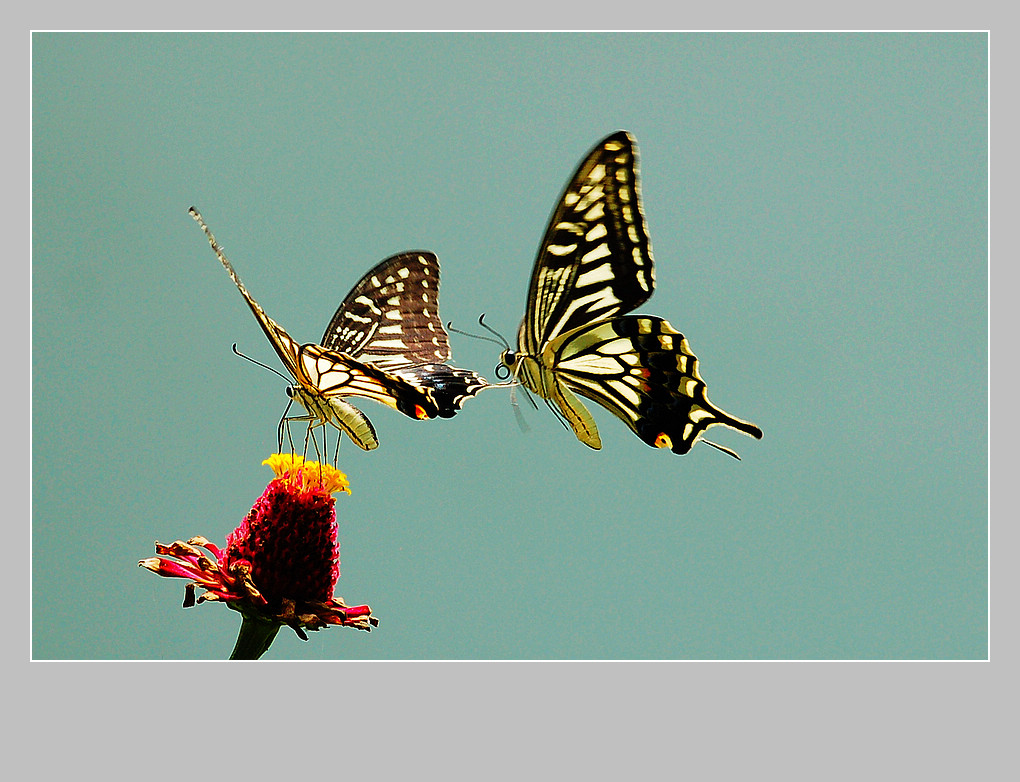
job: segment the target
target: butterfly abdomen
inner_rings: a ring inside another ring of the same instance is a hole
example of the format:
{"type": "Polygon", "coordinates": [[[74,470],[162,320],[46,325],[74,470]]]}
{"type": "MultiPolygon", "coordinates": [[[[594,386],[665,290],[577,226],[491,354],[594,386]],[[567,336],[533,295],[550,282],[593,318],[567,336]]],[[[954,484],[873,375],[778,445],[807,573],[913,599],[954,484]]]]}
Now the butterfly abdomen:
{"type": "Polygon", "coordinates": [[[301,404],[307,414],[311,426],[328,423],[339,430],[347,433],[354,443],[364,450],[373,450],[378,447],[378,440],[373,426],[364,414],[356,408],[337,397],[329,398],[295,383],[287,389],[288,396],[301,404]]]}

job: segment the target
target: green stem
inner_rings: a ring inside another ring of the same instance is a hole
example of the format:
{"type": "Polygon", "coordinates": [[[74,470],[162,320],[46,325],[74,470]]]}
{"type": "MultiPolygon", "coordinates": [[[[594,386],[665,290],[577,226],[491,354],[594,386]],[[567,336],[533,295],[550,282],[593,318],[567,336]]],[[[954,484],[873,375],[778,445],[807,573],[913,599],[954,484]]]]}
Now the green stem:
{"type": "Polygon", "coordinates": [[[281,626],[279,623],[267,621],[242,614],[242,621],[237,640],[229,660],[257,660],[266,652],[275,638],[281,626]]]}

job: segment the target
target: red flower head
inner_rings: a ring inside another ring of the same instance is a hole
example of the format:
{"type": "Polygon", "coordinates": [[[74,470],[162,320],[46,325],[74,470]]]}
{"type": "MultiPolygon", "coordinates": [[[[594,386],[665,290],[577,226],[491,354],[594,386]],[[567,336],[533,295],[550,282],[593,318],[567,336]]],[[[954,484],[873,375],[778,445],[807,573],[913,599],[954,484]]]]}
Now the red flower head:
{"type": "Polygon", "coordinates": [[[318,630],[330,624],[369,630],[378,623],[368,606],[346,606],[341,598],[332,597],[339,574],[339,547],[333,492],[351,492],[345,475],[332,467],[287,454],[273,454],[266,462],[276,475],[238,527],[227,538],[224,550],[200,536],[168,545],[156,544],[156,557],[140,561],[139,565],[161,576],[192,579],[186,588],[185,608],[196,604],[195,587],[205,590],[196,602],[221,601],[242,614],[242,628],[231,659],[258,658],[266,651],[282,625],[291,626],[302,640],[308,640],[304,630],[318,630]]]}

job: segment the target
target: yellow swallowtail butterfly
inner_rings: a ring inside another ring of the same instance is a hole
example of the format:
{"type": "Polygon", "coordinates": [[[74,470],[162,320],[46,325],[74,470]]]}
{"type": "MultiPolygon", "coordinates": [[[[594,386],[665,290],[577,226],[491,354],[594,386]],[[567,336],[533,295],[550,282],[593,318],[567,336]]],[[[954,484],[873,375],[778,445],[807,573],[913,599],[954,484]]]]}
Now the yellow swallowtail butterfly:
{"type": "MultiPolygon", "coordinates": [[[[654,289],[653,257],[640,199],[636,146],[630,134],[622,130],[602,139],[584,159],[567,184],[553,212],[532,273],[524,317],[519,327],[517,349],[503,351],[497,373],[514,376],[525,388],[541,397],[567,422],[579,440],[595,450],[602,444],[594,419],[577,394],[599,404],[621,419],[646,444],[686,454],[710,426],[723,425],[760,439],[763,433],[757,426],[726,413],[709,402],[697,360],[683,334],[659,317],[627,314],[649,299],[654,289]]],[[[738,458],[734,451],[707,440],[703,441],[738,458]]]]}

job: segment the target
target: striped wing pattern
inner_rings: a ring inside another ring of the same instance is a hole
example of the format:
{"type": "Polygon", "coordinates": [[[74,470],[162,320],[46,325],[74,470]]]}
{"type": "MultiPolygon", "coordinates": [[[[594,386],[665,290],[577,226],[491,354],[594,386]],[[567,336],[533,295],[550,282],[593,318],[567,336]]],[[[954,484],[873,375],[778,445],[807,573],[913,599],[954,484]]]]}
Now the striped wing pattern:
{"type": "MultiPolygon", "coordinates": [[[[661,318],[626,314],[649,299],[654,289],[654,268],[650,243],[640,201],[637,155],[634,139],[623,130],[604,138],[584,159],[562,193],[542,243],[531,279],[525,314],[518,333],[518,351],[505,351],[500,361],[528,389],[549,401],[583,443],[598,450],[602,443],[594,420],[578,395],[599,404],[621,419],[645,443],[684,455],[712,425],[723,425],[760,439],[760,428],[726,413],[709,401],[697,360],[683,335],[661,318]]],[[[739,459],[734,451],[706,440],[709,444],[739,459]]]]}
{"type": "Polygon", "coordinates": [[[305,408],[313,425],[329,423],[348,434],[359,447],[369,451],[379,446],[374,429],[364,414],[352,405],[341,399],[347,396],[357,396],[373,399],[416,419],[434,418],[439,414],[439,408],[428,389],[415,384],[406,379],[364,363],[345,353],[311,343],[299,344],[280,326],[269,317],[248,291],[198,212],[192,207],[189,212],[203,230],[222,265],[239,290],[284,365],[296,382],[287,392],[305,408]]]}
{"type": "Polygon", "coordinates": [[[567,185],[557,204],[539,251],[530,284],[525,314],[519,333],[519,347],[529,355],[537,355],[543,345],[558,335],[594,321],[631,311],[649,298],[654,288],[654,269],[650,243],[640,203],[637,156],[633,138],[621,130],[604,139],[586,157],[567,185]]]}
{"type": "Polygon", "coordinates": [[[327,327],[321,341],[323,347],[347,353],[383,369],[402,367],[431,362],[444,362],[450,358],[448,336],[438,316],[439,272],[438,258],[431,252],[415,251],[393,256],[384,260],[364,275],[343,300],[327,327]]]}
{"type": "Polygon", "coordinates": [[[429,389],[442,417],[453,417],[466,400],[489,384],[474,371],[455,367],[445,363],[451,356],[448,336],[439,316],[440,268],[438,258],[429,251],[410,251],[387,258],[364,275],[343,300],[326,329],[321,342],[324,347],[345,353],[403,379],[412,385],[429,389]]]}

